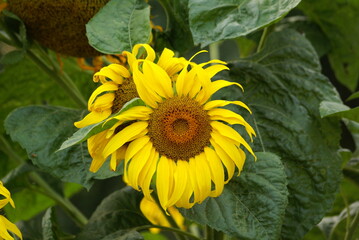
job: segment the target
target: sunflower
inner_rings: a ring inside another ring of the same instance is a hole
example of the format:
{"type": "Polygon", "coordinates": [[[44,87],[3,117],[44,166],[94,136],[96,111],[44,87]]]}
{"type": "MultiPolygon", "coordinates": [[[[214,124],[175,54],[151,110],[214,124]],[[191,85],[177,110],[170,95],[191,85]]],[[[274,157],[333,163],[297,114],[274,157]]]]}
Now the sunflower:
{"type": "MultiPolygon", "coordinates": [[[[238,124],[243,126],[251,139],[255,132],[242,116],[222,107],[231,104],[237,105],[251,111],[242,101],[210,100],[211,96],[220,89],[232,85],[236,85],[242,88],[240,84],[223,80],[211,81],[212,77],[220,71],[228,69],[223,61],[213,60],[198,65],[187,60],[185,67],[176,68],[169,62],[155,61],[153,50],[148,44],[135,45],[136,53],[139,48],[147,52],[147,58],[138,60],[133,53],[126,52],[135,85],[139,96],[144,102],[146,106],[136,106],[109,119],[118,121],[109,131],[113,132],[107,142],[93,143],[101,145],[103,159],[109,158],[116,159],[116,153],[126,146],[124,161],[124,181],[137,190],[142,190],[146,198],[151,200],[151,182],[154,181],[160,204],[164,210],[171,206],[190,208],[196,203],[200,203],[209,196],[214,197],[218,196],[222,193],[224,185],[233,177],[236,167],[241,172],[246,156],[242,146],[254,156],[252,149],[242,136],[229,125],[238,124]]],[[[165,49],[161,56],[166,55],[174,56],[172,51],[165,49]]]]}
{"type": "MultiPolygon", "coordinates": [[[[3,240],[14,240],[14,239],[9,233],[9,231],[13,233],[19,237],[21,239],[22,239],[22,235],[20,231],[16,225],[12,223],[4,217],[5,216],[0,215],[0,239],[3,240]]],[[[15,207],[13,200],[11,198],[10,192],[4,187],[2,182],[0,180],[0,194],[2,197],[0,200],[0,209],[1,209],[6,205],[7,205],[9,202],[12,207],[15,207]]]]}
{"type": "MultiPolygon", "coordinates": [[[[171,225],[164,214],[155,202],[151,201],[146,198],[143,198],[140,203],[140,208],[143,214],[152,224],[167,227],[171,227],[171,225]]],[[[184,223],[184,218],[181,214],[174,206],[168,208],[168,212],[174,220],[176,224],[181,228],[179,229],[185,230],[184,223]]],[[[152,228],[149,230],[153,233],[157,233],[161,230],[157,228],[152,228]]]]}
{"type": "MultiPolygon", "coordinates": [[[[93,81],[102,83],[91,95],[88,101],[88,109],[89,113],[80,121],[74,123],[76,127],[81,128],[98,123],[106,119],[112,114],[116,113],[123,107],[125,103],[138,96],[137,90],[133,80],[132,69],[132,63],[138,58],[142,57],[141,53],[139,52],[141,45],[136,45],[131,53],[125,52],[120,55],[121,59],[121,64],[111,64],[103,68],[98,72],[94,74],[93,81]]],[[[90,167],[90,171],[95,172],[102,166],[106,159],[102,155],[103,148],[111,138],[114,132],[112,131],[105,131],[93,136],[88,139],[88,149],[90,154],[93,159],[92,163],[90,167]]],[[[176,79],[176,73],[184,67],[187,61],[183,58],[175,58],[173,51],[165,50],[160,57],[157,64],[167,71],[169,76],[176,79]]],[[[120,160],[124,159],[124,153],[127,147],[125,144],[124,146],[114,153],[110,163],[111,170],[115,170],[120,160]]],[[[147,45],[145,45],[147,52],[146,61],[153,61],[155,58],[155,53],[153,49],[147,45]]]]}

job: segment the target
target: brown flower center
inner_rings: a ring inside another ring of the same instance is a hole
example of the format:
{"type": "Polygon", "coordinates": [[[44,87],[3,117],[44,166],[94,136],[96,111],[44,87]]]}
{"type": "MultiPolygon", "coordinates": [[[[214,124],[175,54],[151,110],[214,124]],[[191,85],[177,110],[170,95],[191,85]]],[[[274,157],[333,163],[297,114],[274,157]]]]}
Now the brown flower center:
{"type": "Polygon", "coordinates": [[[198,102],[187,97],[174,97],[170,99],[167,99],[158,106],[150,116],[149,123],[149,135],[154,146],[159,153],[173,160],[187,160],[203,152],[204,147],[209,145],[210,134],[211,132],[210,120],[208,114],[198,102]]]}
{"type": "Polygon", "coordinates": [[[115,100],[114,98],[112,109],[111,107],[112,113],[115,113],[122,109],[123,105],[132,99],[136,97],[138,97],[138,92],[137,94],[136,86],[132,79],[124,79],[123,83],[118,86],[118,90],[115,93],[115,100]]]}

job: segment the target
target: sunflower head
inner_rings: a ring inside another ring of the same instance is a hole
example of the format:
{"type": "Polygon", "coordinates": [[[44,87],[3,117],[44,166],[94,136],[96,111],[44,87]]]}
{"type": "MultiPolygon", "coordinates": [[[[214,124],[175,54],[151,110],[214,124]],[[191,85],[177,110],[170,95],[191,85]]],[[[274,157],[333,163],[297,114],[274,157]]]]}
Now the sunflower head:
{"type": "MultiPolygon", "coordinates": [[[[14,240],[14,238],[8,233],[11,232],[13,233],[17,236],[21,239],[22,239],[22,235],[20,231],[16,225],[12,223],[7,219],[4,216],[0,215],[0,239],[5,239],[14,240]]],[[[0,180],[0,209],[2,208],[9,203],[12,207],[16,207],[12,199],[9,191],[4,187],[2,182],[0,180]]]]}
{"type": "MultiPolygon", "coordinates": [[[[119,155],[124,159],[124,180],[135,189],[142,190],[146,198],[152,200],[151,192],[156,189],[161,206],[165,209],[172,206],[189,208],[202,201],[209,196],[215,197],[221,195],[224,185],[233,177],[236,167],[239,175],[242,169],[246,156],[244,149],[253,155],[253,151],[245,139],[230,126],[237,124],[243,126],[250,138],[255,134],[253,129],[242,116],[223,107],[232,104],[251,111],[242,101],[211,100],[211,96],[222,88],[233,85],[243,88],[240,84],[223,80],[211,81],[212,77],[220,71],[227,70],[226,63],[219,60],[213,60],[200,64],[174,57],[174,52],[166,48],[157,59],[153,49],[148,44],[140,44],[135,46],[132,52],[124,52],[128,63],[128,73],[134,84],[139,98],[144,102],[144,106],[136,106],[107,119],[118,122],[106,133],[102,133],[101,141],[92,141],[90,146],[97,146],[97,152],[101,157],[101,161],[93,160],[101,165],[109,156],[114,164],[120,162],[119,155]]],[[[114,66],[110,65],[107,70],[102,72],[103,81],[107,83],[107,79],[113,79],[113,82],[122,81],[123,74],[116,75],[114,66]]]]}
{"type": "Polygon", "coordinates": [[[9,10],[19,16],[25,24],[28,32],[30,36],[41,44],[61,54],[77,57],[91,57],[101,55],[101,54],[89,45],[86,35],[86,30],[85,25],[109,0],[8,0],[8,4],[9,10]]]}

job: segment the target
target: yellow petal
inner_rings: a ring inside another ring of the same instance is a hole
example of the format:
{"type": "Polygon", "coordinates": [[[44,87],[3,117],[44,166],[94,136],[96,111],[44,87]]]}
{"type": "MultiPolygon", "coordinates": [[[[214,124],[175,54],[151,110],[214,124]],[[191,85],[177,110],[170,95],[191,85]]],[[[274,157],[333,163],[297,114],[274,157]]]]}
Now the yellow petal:
{"type": "Polygon", "coordinates": [[[113,102],[115,98],[115,94],[113,93],[107,93],[105,94],[100,96],[96,98],[96,99],[92,106],[90,107],[90,111],[94,111],[98,112],[105,111],[109,109],[113,106],[113,102]]]}
{"type": "Polygon", "coordinates": [[[185,161],[179,160],[178,160],[176,165],[175,163],[174,180],[174,186],[173,191],[168,201],[168,205],[171,206],[176,204],[177,202],[182,196],[184,192],[187,185],[188,177],[188,172],[185,161]]]}
{"type": "Polygon", "coordinates": [[[133,156],[128,165],[127,169],[128,179],[127,177],[128,184],[134,188],[134,189],[139,190],[138,183],[139,174],[146,164],[149,164],[149,160],[151,152],[152,147],[152,143],[151,142],[147,142],[138,153],[133,156]]]}
{"type": "Polygon", "coordinates": [[[219,72],[225,70],[229,70],[229,68],[227,66],[223,65],[212,65],[212,66],[205,68],[205,70],[208,74],[210,78],[211,78],[217,74],[219,72]]]}
{"type": "Polygon", "coordinates": [[[158,195],[159,200],[162,207],[166,212],[168,207],[169,194],[173,185],[173,161],[164,156],[161,156],[159,161],[158,164],[156,173],[157,173],[156,183],[156,187],[158,195]]]}
{"type": "Polygon", "coordinates": [[[235,85],[239,87],[244,91],[244,90],[241,84],[240,84],[236,82],[232,82],[224,80],[218,80],[213,82],[212,83],[212,87],[211,85],[212,91],[213,93],[219,90],[220,89],[221,89],[228,86],[235,85]]]}
{"type": "Polygon", "coordinates": [[[153,62],[156,56],[155,52],[150,45],[146,44],[137,44],[133,47],[133,51],[132,52],[134,56],[137,56],[138,53],[140,48],[142,47],[146,49],[145,50],[147,54],[146,58],[144,59],[150,61],[152,61],[153,62]]]}
{"type": "Polygon", "coordinates": [[[111,157],[110,164],[110,168],[112,171],[116,171],[119,164],[123,159],[124,161],[124,155],[127,149],[127,146],[125,145],[123,146],[112,154],[111,157]]]}
{"type": "Polygon", "coordinates": [[[91,112],[87,115],[81,120],[77,122],[74,123],[74,125],[78,128],[82,128],[89,125],[101,122],[102,121],[111,115],[111,109],[106,110],[101,112],[95,112],[97,111],[91,112]]]}
{"type": "Polygon", "coordinates": [[[5,216],[0,215],[0,238],[2,238],[5,240],[11,240],[15,239],[13,237],[9,235],[8,231],[9,231],[13,233],[21,239],[22,239],[22,235],[20,231],[16,225],[12,223],[4,217],[5,216]]]}
{"type": "Polygon", "coordinates": [[[210,197],[215,197],[219,196],[222,192],[224,187],[224,171],[223,166],[218,156],[214,150],[208,147],[205,147],[204,151],[210,170],[211,174],[211,178],[214,184],[215,184],[215,188],[211,193],[210,197]]]}
{"type": "Polygon", "coordinates": [[[108,66],[104,67],[98,72],[94,74],[93,80],[96,82],[100,81],[99,80],[103,83],[104,83],[108,82],[107,78],[111,79],[114,82],[118,84],[122,84],[123,83],[123,79],[124,77],[128,78],[131,76],[129,72],[124,66],[117,64],[111,64],[108,66]]]}
{"type": "Polygon", "coordinates": [[[113,171],[115,171],[117,167],[117,151],[116,151],[112,153],[111,156],[110,165],[110,169],[113,171]]]}
{"type": "Polygon", "coordinates": [[[157,102],[160,102],[161,98],[156,93],[152,91],[148,88],[149,82],[145,79],[143,74],[138,68],[138,64],[135,64],[133,71],[134,78],[133,79],[136,86],[137,92],[142,100],[148,105],[153,108],[157,108],[157,102]]]}
{"type": "Polygon", "coordinates": [[[88,107],[89,111],[91,110],[91,106],[92,106],[94,102],[97,97],[105,92],[109,92],[118,90],[118,85],[114,83],[110,82],[107,82],[97,88],[91,95],[88,101],[88,107]]]}
{"type": "Polygon", "coordinates": [[[213,146],[216,153],[222,162],[226,169],[227,173],[227,180],[223,181],[226,185],[232,178],[234,174],[235,169],[235,165],[234,163],[227,153],[216,143],[215,143],[212,138],[210,141],[212,146],[213,146]]]}
{"type": "Polygon", "coordinates": [[[109,139],[106,138],[107,133],[105,132],[107,131],[103,131],[89,138],[87,142],[88,148],[88,150],[90,154],[93,159],[91,163],[89,171],[93,172],[97,172],[99,170],[106,160],[102,155],[103,150],[107,143],[108,143],[109,139]]]}
{"type": "Polygon", "coordinates": [[[187,68],[187,64],[179,74],[176,80],[175,86],[176,86],[177,95],[181,97],[182,96],[183,96],[185,91],[184,88],[185,83],[187,79],[187,72],[188,74],[187,68]]]}
{"type": "Polygon", "coordinates": [[[206,157],[204,153],[201,153],[195,157],[196,175],[197,182],[199,190],[198,202],[200,203],[204,200],[210,195],[211,191],[211,180],[210,171],[206,157]]]}
{"type": "Polygon", "coordinates": [[[251,113],[252,113],[248,106],[242,102],[240,101],[235,101],[217,100],[213,100],[208,102],[204,105],[204,110],[210,110],[214,108],[222,107],[226,106],[230,104],[234,104],[242,107],[249,111],[251,113]]]}
{"type": "Polygon", "coordinates": [[[170,78],[166,72],[160,67],[152,62],[147,61],[143,61],[143,70],[144,78],[149,80],[147,81],[149,81],[148,87],[153,89],[154,93],[155,92],[161,96],[167,98],[171,98],[173,95],[172,82],[170,78]]]}
{"type": "MultiPolygon", "coordinates": [[[[143,214],[151,223],[155,225],[159,225],[163,226],[170,227],[170,225],[166,217],[155,202],[145,198],[143,198],[140,203],[140,208],[143,214]]],[[[158,233],[160,230],[157,228],[152,228],[149,230],[153,233],[158,233]]]]}
{"type": "Polygon", "coordinates": [[[148,143],[150,139],[149,136],[144,136],[139,138],[138,138],[130,143],[125,154],[125,160],[127,161],[129,160],[136,154],[148,143]]]}
{"type": "Polygon", "coordinates": [[[149,199],[152,199],[151,195],[152,189],[150,189],[150,186],[151,182],[156,170],[157,163],[159,159],[159,153],[153,148],[151,149],[151,154],[147,164],[142,170],[139,177],[138,181],[141,188],[145,197],[149,199]]]}
{"type": "Polygon", "coordinates": [[[177,224],[180,228],[180,229],[185,230],[184,222],[185,220],[184,218],[178,210],[178,209],[174,207],[170,207],[169,206],[168,211],[177,224]]]}
{"type": "Polygon", "coordinates": [[[216,59],[215,59],[199,64],[198,65],[203,68],[204,67],[210,64],[219,64],[226,65],[227,63],[223,61],[216,59]]]}
{"type": "Polygon", "coordinates": [[[194,188],[191,181],[190,176],[191,172],[189,166],[189,162],[187,161],[182,161],[182,166],[184,171],[187,171],[188,175],[187,183],[184,191],[181,198],[179,199],[175,205],[178,207],[190,208],[196,203],[194,202],[190,202],[191,197],[193,194],[194,190],[193,190],[194,188]]]}
{"type": "Polygon", "coordinates": [[[188,161],[189,178],[190,180],[193,191],[193,199],[194,203],[196,203],[200,201],[200,191],[199,186],[197,182],[196,173],[197,175],[196,168],[196,159],[194,158],[190,158],[188,161]]]}
{"type": "Polygon", "coordinates": [[[216,108],[208,111],[208,115],[209,115],[211,120],[217,120],[224,121],[232,125],[237,124],[243,125],[245,128],[252,141],[252,135],[256,136],[254,129],[245,121],[243,117],[227,109],[216,108]]]}
{"type": "Polygon", "coordinates": [[[108,143],[105,147],[103,153],[103,157],[106,158],[112,153],[121,147],[132,138],[136,138],[144,136],[143,131],[147,128],[148,124],[147,122],[143,121],[138,121],[140,122],[136,122],[125,128],[114,136],[108,143]]]}
{"type": "Polygon", "coordinates": [[[147,120],[149,119],[149,115],[154,111],[148,107],[144,106],[135,106],[130,109],[125,111],[118,115],[110,119],[109,118],[109,122],[111,119],[116,119],[120,121],[142,120],[147,120]]]}
{"type": "MultiPolygon", "coordinates": [[[[230,139],[228,139],[220,134],[216,132],[212,132],[210,141],[214,141],[218,146],[224,150],[235,164],[239,170],[240,171],[241,171],[243,167],[245,159],[243,159],[239,151],[238,147],[231,143],[230,139]]],[[[240,172],[237,174],[239,175],[240,172]]]]}
{"type": "Polygon", "coordinates": [[[14,207],[15,207],[15,205],[11,197],[11,195],[7,188],[5,187],[4,186],[2,182],[0,180],[0,195],[1,195],[6,198],[5,199],[1,199],[0,202],[0,209],[4,207],[6,204],[10,202],[11,206],[14,207]]]}
{"type": "Polygon", "coordinates": [[[255,155],[252,149],[249,145],[237,131],[230,127],[220,122],[214,121],[213,121],[210,123],[213,129],[223,136],[224,136],[235,141],[238,145],[241,144],[255,157],[255,155]]]}

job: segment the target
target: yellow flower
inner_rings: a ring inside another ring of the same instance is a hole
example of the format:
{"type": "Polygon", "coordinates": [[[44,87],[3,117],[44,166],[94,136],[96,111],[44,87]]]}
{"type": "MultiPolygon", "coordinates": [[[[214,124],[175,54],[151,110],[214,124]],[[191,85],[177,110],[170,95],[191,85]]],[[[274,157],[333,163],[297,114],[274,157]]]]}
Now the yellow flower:
{"type": "MultiPolygon", "coordinates": [[[[75,126],[79,128],[85,127],[89,125],[98,123],[109,117],[110,115],[119,111],[125,103],[138,96],[131,69],[132,69],[132,63],[135,61],[140,49],[140,45],[136,45],[133,50],[133,53],[124,52],[120,57],[128,57],[128,63],[131,65],[121,64],[112,64],[103,68],[98,72],[94,74],[93,80],[102,84],[93,92],[88,101],[88,109],[90,113],[85,116],[81,121],[75,122],[75,126]]],[[[93,159],[92,163],[90,167],[90,171],[95,172],[102,166],[106,159],[102,155],[103,148],[111,138],[113,131],[104,131],[88,139],[88,149],[90,154],[93,159]]],[[[174,58],[174,52],[167,50],[165,50],[160,57],[158,63],[162,68],[166,70],[171,77],[175,78],[178,71],[182,69],[187,61],[183,58],[174,58]]],[[[120,160],[124,159],[124,153],[127,147],[125,144],[124,146],[114,153],[110,163],[111,170],[115,170],[120,160]]],[[[145,45],[148,52],[146,59],[148,61],[153,61],[155,58],[155,53],[152,48],[147,45],[145,45]]]]}
{"type": "MultiPolygon", "coordinates": [[[[165,215],[161,210],[156,203],[152,201],[145,198],[143,198],[140,203],[140,208],[145,217],[153,224],[162,226],[167,227],[171,227],[171,225],[168,221],[165,215]]],[[[179,227],[183,230],[185,230],[184,223],[184,218],[176,208],[172,206],[168,208],[168,211],[171,216],[179,227]]],[[[161,230],[157,228],[152,228],[149,230],[153,233],[157,233],[161,230]]]]}
{"type": "MultiPolygon", "coordinates": [[[[22,239],[22,235],[20,231],[16,225],[12,223],[7,219],[4,216],[0,215],[0,239],[3,240],[14,240],[14,239],[9,233],[9,231],[13,233],[19,237],[21,239],[22,239]]],[[[2,182],[0,180],[0,195],[3,196],[0,200],[0,209],[2,208],[9,203],[13,207],[15,207],[13,200],[11,198],[10,192],[4,187],[2,182]]]]}
{"type": "MultiPolygon", "coordinates": [[[[225,123],[242,125],[251,138],[255,133],[252,127],[238,114],[226,109],[220,108],[230,104],[238,105],[250,111],[248,107],[241,101],[210,100],[211,96],[221,88],[233,85],[242,86],[237,83],[220,80],[212,82],[211,78],[220,71],[228,69],[222,61],[214,60],[200,64],[186,62],[186,66],[177,68],[170,61],[162,62],[161,56],[155,64],[155,55],[149,44],[135,45],[134,53],[126,53],[130,67],[139,97],[145,102],[146,106],[137,106],[109,119],[117,119],[117,123],[110,129],[110,138],[106,143],[99,142],[95,144],[104,144],[102,155],[103,159],[110,157],[116,159],[116,153],[126,146],[124,161],[124,180],[131,186],[137,190],[142,190],[147,199],[151,199],[151,183],[154,179],[160,203],[165,210],[171,206],[190,208],[196,203],[200,203],[209,196],[214,197],[221,195],[224,186],[234,175],[235,167],[241,172],[246,156],[241,147],[245,148],[254,156],[252,149],[239,133],[225,123]],[[147,53],[147,58],[138,60],[135,55],[142,46],[147,53]]],[[[162,55],[174,56],[172,51],[165,49],[162,55]]],[[[173,63],[177,60],[172,57],[173,63]]]]}

